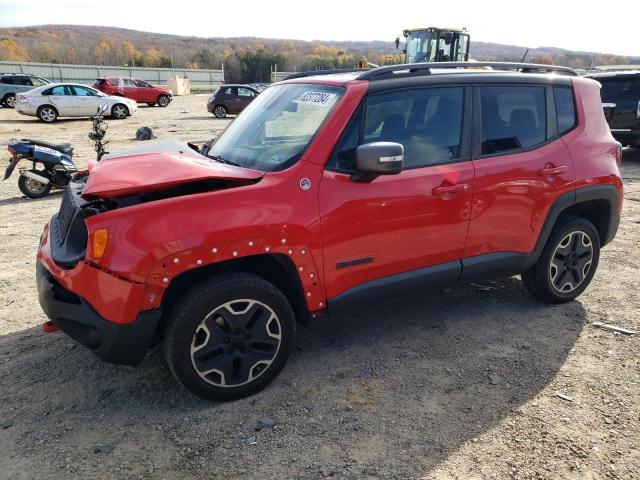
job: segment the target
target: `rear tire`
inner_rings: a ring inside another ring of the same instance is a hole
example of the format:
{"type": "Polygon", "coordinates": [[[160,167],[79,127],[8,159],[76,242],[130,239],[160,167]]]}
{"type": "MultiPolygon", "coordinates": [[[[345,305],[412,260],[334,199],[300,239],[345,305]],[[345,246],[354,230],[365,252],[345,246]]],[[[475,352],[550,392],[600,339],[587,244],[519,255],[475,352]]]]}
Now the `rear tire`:
{"type": "Polygon", "coordinates": [[[521,275],[525,287],[536,297],[546,302],[555,304],[568,302],[573,300],[585,290],[593,278],[598,265],[600,249],[600,241],[598,233],[592,223],[585,219],[568,215],[560,218],[553,230],[536,264],[521,275]]]}
{"type": "Polygon", "coordinates": [[[53,106],[49,105],[45,105],[38,108],[37,114],[38,118],[42,121],[46,123],[52,123],[56,121],[58,117],[58,112],[53,106]]]}
{"type": "Polygon", "coordinates": [[[122,104],[116,104],[112,107],[111,111],[111,115],[114,119],[118,119],[119,120],[124,119],[129,115],[129,111],[126,105],[122,104]]]}
{"type": "MultiPolygon", "coordinates": [[[[50,192],[52,187],[50,182],[46,185],[26,177],[24,175],[20,175],[18,179],[18,185],[21,192],[28,198],[36,199],[46,197],[50,192]]],[[[33,169],[29,171],[42,176],[48,177],[47,173],[44,171],[33,169]]]]}
{"type": "Polygon", "coordinates": [[[214,115],[218,118],[224,118],[226,117],[228,112],[225,106],[221,105],[216,105],[214,108],[214,115]]]}
{"type": "Polygon", "coordinates": [[[15,108],[16,99],[15,94],[7,94],[4,99],[3,102],[4,105],[9,108],[15,108]]]}
{"type": "Polygon", "coordinates": [[[195,285],[185,293],[172,309],[165,328],[164,347],[167,364],[178,381],[195,395],[208,400],[225,401],[244,397],[258,392],[271,382],[283,368],[294,345],[296,326],[292,309],[284,295],[273,285],[260,277],[249,274],[220,274],[195,285]]]}
{"type": "Polygon", "coordinates": [[[169,104],[171,100],[170,100],[169,96],[165,95],[159,95],[157,101],[158,106],[163,107],[167,107],[169,104]]]}

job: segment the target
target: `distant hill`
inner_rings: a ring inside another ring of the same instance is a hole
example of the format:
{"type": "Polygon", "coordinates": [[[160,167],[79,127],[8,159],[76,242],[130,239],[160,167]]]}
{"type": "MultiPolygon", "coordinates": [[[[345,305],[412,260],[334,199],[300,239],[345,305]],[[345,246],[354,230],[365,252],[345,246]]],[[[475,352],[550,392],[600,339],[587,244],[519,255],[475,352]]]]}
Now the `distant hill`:
{"type": "MultiPolygon", "coordinates": [[[[387,41],[309,41],[244,37],[230,38],[204,38],[162,34],[110,27],[62,25],[45,25],[33,27],[0,28],[0,60],[82,64],[155,66],[160,67],[219,68],[224,61],[228,81],[267,81],[270,67],[276,64],[279,71],[296,71],[319,68],[350,68],[363,56],[377,64],[400,63],[402,56],[396,49],[392,38],[387,41]]],[[[640,57],[629,57],[588,52],[577,52],[551,47],[540,47],[529,51],[526,61],[561,64],[579,68],[588,67],[592,64],[615,64],[640,63],[640,57]]],[[[472,35],[471,56],[479,60],[520,61],[525,51],[525,47],[475,41],[472,35]]]]}

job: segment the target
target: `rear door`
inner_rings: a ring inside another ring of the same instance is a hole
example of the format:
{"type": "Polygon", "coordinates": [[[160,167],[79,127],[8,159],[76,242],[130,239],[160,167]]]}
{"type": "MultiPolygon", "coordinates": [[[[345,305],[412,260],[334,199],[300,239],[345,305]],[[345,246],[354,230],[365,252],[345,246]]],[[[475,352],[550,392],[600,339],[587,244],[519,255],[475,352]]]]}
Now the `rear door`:
{"type": "MultiPolygon", "coordinates": [[[[426,267],[434,267],[429,272],[438,270],[438,282],[447,283],[456,282],[460,271],[460,261],[467,234],[473,189],[473,168],[469,153],[471,97],[471,89],[460,86],[447,86],[398,91],[369,96],[346,128],[326,166],[320,187],[320,209],[327,297],[333,298],[355,286],[378,279],[385,285],[398,279],[398,274],[405,273],[424,287],[426,267]],[[351,177],[354,170],[354,153],[357,145],[377,141],[401,142],[405,149],[403,172],[396,175],[380,176],[369,182],[354,182],[351,177]]],[[[406,281],[395,287],[410,288],[406,281]]]]}
{"type": "MultiPolygon", "coordinates": [[[[502,85],[474,87],[474,134],[473,149],[476,178],[469,234],[464,256],[469,257],[491,254],[527,253],[533,250],[548,209],[558,196],[571,190],[574,173],[569,153],[560,137],[575,126],[575,111],[571,87],[557,87],[556,94],[553,87],[542,85],[502,85]],[[556,102],[560,115],[556,117],[556,102]]],[[[483,262],[482,257],[472,261],[483,262]]]]}
{"type": "Polygon", "coordinates": [[[235,114],[240,111],[238,103],[239,102],[238,95],[238,87],[227,87],[223,90],[222,97],[222,102],[227,109],[228,113],[235,114]]]}
{"type": "Polygon", "coordinates": [[[144,101],[139,99],[139,92],[137,87],[133,79],[129,78],[122,78],[122,82],[123,86],[122,91],[124,97],[132,99],[138,103],[142,103],[144,101]]]}
{"type": "Polygon", "coordinates": [[[624,133],[628,132],[638,124],[638,114],[640,111],[640,76],[632,77],[633,76],[620,75],[619,77],[603,78],[596,79],[602,84],[601,95],[606,118],[613,133],[624,133]]]}
{"type": "Polygon", "coordinates": [[[58,85],[46,91],[48,95],[49,103],[56,107],[60,116],[77,116],[79,115],[77,98],[69,85],[58,85]]]}

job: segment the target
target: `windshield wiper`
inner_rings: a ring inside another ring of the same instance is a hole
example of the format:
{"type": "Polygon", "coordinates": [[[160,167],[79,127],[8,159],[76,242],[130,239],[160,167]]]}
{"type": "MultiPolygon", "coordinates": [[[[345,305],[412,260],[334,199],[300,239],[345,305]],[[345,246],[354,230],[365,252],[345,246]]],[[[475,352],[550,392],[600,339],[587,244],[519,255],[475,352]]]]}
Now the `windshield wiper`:
{"type": "Polygon", "coordinates": [[[215,161],[226,164],[240,167],[240,165],[239,164],[223,158],[220,156],[213,155],[209,155],[209,158],[213,159],[215,161]]]}

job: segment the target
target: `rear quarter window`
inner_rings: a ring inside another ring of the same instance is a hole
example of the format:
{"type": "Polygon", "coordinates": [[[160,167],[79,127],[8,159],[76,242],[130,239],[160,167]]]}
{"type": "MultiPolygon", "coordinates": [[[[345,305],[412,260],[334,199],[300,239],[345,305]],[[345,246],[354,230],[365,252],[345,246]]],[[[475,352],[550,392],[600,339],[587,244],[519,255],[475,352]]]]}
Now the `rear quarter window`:
{"type": "Polygon", "coordinates": [[[568,87],[554,87],[554,97],[556,110],[558,133],[560,135],[567,132],[573,128],[576,122],[575,105],[572,88],[568,87]]]}

